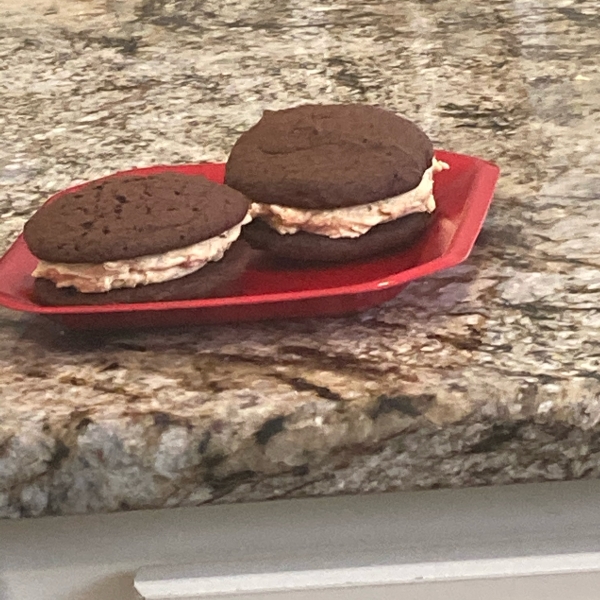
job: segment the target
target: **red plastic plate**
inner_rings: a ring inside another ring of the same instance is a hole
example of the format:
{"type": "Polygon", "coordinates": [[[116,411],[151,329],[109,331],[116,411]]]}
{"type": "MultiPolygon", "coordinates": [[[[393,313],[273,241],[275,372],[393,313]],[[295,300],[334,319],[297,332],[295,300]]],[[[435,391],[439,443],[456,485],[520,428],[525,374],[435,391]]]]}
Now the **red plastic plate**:
{"type": "MultiPolygon", "coordinates": [[[[394,297],[408,281],[457,265],[468,257],[483,223],[492,199],[499,172],[498,166],[475,157],[437,150],[436,156],[450,165],[451,169],[437,174],[435,180],[435,194],[438,207],[434,223],[422,241],[410,250],[362,262],[328,266],[287,267],[265,259],[256,260],[232,287],[227,297],[180,301],[92,306],[44,307],[34,302],[31,295],[33,284],[32,272],[36,264],[21,235],[0,260],[0,305],[17,310],[48,315],[69,327],[80,328],[121,328],[227,322],[349,314],[377,305],[394,297]]],[[[199,164],[175,166],[159,166],[123,172],[149,175],[166,171],[200,174],[214,181],[223,182],[224,164],[199,164]]],[[[66,192],[51,197],[50,202],[66,192]]]]}

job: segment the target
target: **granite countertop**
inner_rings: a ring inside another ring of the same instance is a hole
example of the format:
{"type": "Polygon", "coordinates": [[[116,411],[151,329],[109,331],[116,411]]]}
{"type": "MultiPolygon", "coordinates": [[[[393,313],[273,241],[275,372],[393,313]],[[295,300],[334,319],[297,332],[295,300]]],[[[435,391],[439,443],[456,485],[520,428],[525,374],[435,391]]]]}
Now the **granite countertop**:
{"type": "Polygon", "coordinates": [[[24,517],[421,488],[473,486],[600,476],[600,96],[598,16],[594,0],[489,1],[476,6],[466,0],[282,1],[107,0],[0,0],[0,252],[7,248],[34,209],[52,193],[73,183],[134,166],[224,159],[236,136],[259,118],[262,110],[311,101],[379,103],[419,121],[439,147],[482,156],[499,164],[503,173],[489,218],[470,259],[461,266],[414,283],[388,304],[351,318],[204,327],[192,330],[109,334],[65,332],[50,321],[0,309],[0,517],[24,517]]]}

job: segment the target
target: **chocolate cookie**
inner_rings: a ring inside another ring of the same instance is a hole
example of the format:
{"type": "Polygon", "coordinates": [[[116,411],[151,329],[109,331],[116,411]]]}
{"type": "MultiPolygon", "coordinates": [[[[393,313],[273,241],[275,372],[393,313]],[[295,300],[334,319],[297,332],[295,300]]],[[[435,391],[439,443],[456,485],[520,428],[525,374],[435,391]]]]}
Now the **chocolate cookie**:
{"type": "Polygon", "coordinates": [[[121,260],[159,253],[188,246],[218,235],[240,223],[248,210],[249,202],[241,193],[203,177],[172,172],[167,172],[153,176],[114,176],[101,181],[89,183],[76,191],[70,192],[39,209],[25,225],[24,237],[31,252],[42,260],[61,263],[99,263],[115,260],[121,260]]]}
{"type": "Polygon", "coordinates": [[[253,201],[310,209],[329,209],[365,204],[404,193],[418,186],[424,173],[432,164],[433,146],[423,131],[412,122],[383,109],[364,105],[306,105],[276,112],[266,111],[260,121],[248,131],[242,134],[232,149],[226,168],[225,183],[241,192],[253,201]]]}
{"type": "Polygon", "coordinates": [[[218,295],[219,290],[239,277],[247,266],[252,256],[252,250],[244,241],[238,240],[229,249],[220,261],[210,263],[194,273],[182,278],[161,283],[141,286],[134,288],[115,289],[104,293],[80,293],[74,288],[57,288],[51,281],[44,279],[35,279],[33,297],[39,304],[48,306],[124,304],[192,299],[218,295]]]}
{"type": "Polygon", "coordinates": [[[324,236],[303,232],[285,235],[280,234],[263,221],[256,219],[244,228],[242,235],[253,247],[267,251],[279,257],[302,261],[346,262],[371,257],[387,251],[398,250],[411,246],[423,235],[433,216],[427,213],[414,213],[397,220],[379,225],[357,238],[344,238],[332,239],[324,236]]]}

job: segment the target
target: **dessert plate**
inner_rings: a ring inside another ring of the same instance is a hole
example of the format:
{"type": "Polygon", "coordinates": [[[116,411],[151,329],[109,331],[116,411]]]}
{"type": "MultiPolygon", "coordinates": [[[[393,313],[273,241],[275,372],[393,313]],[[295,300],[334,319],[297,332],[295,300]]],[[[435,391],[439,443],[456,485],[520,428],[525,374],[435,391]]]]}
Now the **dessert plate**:
{"type": "MultiPolygon", "coordinates": [[[[37,304],[32,298],[33,280],[31,276],[37,261],[29,251],[21,235],[0,260],[0,305],[16,310],[46,315],[71,328],[106,329],[167,326],[290,318],[342,315],[358,312],[391,299],[410,281],[459,264],[469,256],[487,213],[499,174],[498,166],[479,158],[437,150],[436,157],[450,164],[450,170],[435,175],[434,189],[437,205],[434,222],[419,244],[408,250],[363,261],[337,265],[294,265],[273,260],[258,254],[243,275],[218,297],[181,301],[83,306],[50,307],[37,304]]],[[[225,168],[224,164],[206,163],[197,165],[157,166],[128,171],[120,173],[148,175],[169,171],[198,174],[218,182],[223,182],[225,168]]],[[[47,201],[51,202],[66,192],[60,192],[47,201]]]]}

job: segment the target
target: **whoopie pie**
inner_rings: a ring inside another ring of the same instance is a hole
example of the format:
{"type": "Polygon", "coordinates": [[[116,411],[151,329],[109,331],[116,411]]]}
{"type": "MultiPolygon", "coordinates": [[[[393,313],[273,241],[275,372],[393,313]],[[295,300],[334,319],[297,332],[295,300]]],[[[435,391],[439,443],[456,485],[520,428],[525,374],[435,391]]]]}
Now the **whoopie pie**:
{"type": "Polygon", "coordinates": [[[243,270],[249,257],[247,245],[238,239],[243,225],[249,220],[249,201],[240,192],[197,175],[165,172],[150,176],[118,175],[84,185],[41,207],[25,225],[24,238],[30,250],[40,261],[32,275],[36,278],[34,293],[40,303],[48,305],[125,303],[146,302],[202,297],[243,270]]]}
{"type": "Polygon", "coordinates": [[[255,247],[295,260],[344,261],[365,258],[384,252],[408,247],[420,239],[429,225],[435,206],[433,194],[433,175],[449,166],[435,158],[433,146],[426,134],[410,120],[378,107],[355,104],[341,105],[305,105],[278,111],[266,111],[257,124],[238,138],[227,161],[225,183],[243,194],[252,201],[251,213],[255,220],[244,228],[243,236],[255,247]]]}

